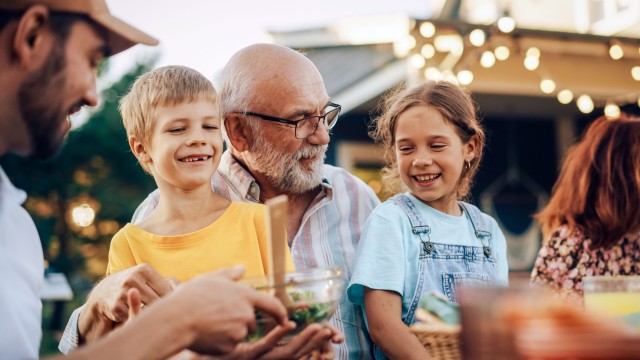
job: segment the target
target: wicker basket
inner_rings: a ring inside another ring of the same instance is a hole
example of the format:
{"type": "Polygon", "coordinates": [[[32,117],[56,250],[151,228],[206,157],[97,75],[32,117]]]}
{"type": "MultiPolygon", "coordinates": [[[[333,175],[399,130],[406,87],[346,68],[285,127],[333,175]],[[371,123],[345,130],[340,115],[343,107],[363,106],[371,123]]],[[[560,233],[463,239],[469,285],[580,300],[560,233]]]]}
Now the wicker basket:
{"type": "Polygon", "coordinates": [[[438,324],[429,324],[418,322],[410,326],[411,329],[428,351],[432,359],[441,360],[462,360],[460,345],[460,335],[461,329],[460,325],[438,324]]]}

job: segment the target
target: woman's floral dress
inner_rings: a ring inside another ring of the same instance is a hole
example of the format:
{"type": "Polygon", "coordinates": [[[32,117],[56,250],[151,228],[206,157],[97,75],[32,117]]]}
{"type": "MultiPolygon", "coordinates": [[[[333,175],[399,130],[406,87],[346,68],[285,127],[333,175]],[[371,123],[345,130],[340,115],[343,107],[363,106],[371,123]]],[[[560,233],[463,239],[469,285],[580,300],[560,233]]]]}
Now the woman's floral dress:
{"type": "Polygon", "coordinates": [[[582,296],[583,290],[581,281],[583,277],[601,275],[609,276],[620,275],[640,275],[640,233],[632,235],[627,235],[610,248],[590,250],[591,240],[586,238],[579,229],[570,232],[567,226],[563,225],[553,233],[550,240],[542,245],[536,260],[531,276],[531,282],[535,284],[546,285],[557,293],[559,297],[564,298],[575,303],[583,304],[582,296]]]}

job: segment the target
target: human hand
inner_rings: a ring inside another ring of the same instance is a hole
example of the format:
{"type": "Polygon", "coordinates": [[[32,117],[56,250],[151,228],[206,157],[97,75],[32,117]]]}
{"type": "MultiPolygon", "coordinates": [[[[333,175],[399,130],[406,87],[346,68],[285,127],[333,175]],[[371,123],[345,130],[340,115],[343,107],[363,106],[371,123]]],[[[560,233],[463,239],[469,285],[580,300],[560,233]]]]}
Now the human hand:
{"type": "Polygon", "coordinates": [[[141,304],[148,305],[172,290],[173,284],[162,277],[152,266],[145,264],[141,264],[111,275],[105,278],[93,288],[90,294],[78,320],[78,328],[81,342],[90,342],[95,340],[112,330],[115,324],[125,322],[129,315],[129,308],[127,304],[129,290],[137,289],[141,304]]]}
{"type": "Polygon", "coordinates": [[[222,270],[215,273],[202,275],[178,286],[170,298],[164,304],[168,311],[181,311],[183,319],[190,325],[189,329],[193,332],[193,340],[189,349],[199,353],[223,355],[231,353],[247,336],[255,327],[255,311],[258,310],[271,316],[284,327],[289,327],[286,309],[278,299],[258,292],[248,287],[236,284],[235,281],[241,278],[244,272],[244,267],[235,267],[222,270]]]}
{"type": "Polygon", "coordinates": [[[308,326],[300,333],[294,337],[291,341],[286,344],[276,347],[271,351],[265,354],[261,359],[267,360],[282,359],[316,359],[329,360],[334,358],[333,344],[341,343],[345,340],[343,334],[333,327],[325,323],[323,324],[312,324],[308,326]]]}
{"type": "Polygon", "coordinates": [[[314,324],[310,326],[285,345],[276,346],[281,339],[295,328],[295,323],[289,322],[286,326],[278,325],[270,332],[256,342],[248,343],[241,343],[229,354],[222,356],[213,356],[197,354],[191,351],[184,351],[170,359],[173,360],[238,360],[261,359],[265,360],[272,359],[298,359],[329,360],[334,359],[334,352],[332,344],[337,344],[344,341],[344,335],[333,327],[327,324],[314,324]]]}

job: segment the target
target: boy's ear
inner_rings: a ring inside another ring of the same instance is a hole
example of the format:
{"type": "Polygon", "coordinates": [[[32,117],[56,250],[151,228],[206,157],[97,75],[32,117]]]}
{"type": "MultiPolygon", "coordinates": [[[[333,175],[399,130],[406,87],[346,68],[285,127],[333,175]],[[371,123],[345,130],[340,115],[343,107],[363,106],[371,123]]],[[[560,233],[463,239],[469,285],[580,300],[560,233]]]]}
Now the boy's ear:
{"type": "Polygon", "coordinates": [[[131,149],[133,153],[136,157],[141,163],[151,163],[152,160],[146,148],[142,142],[134,136],[129,137],[129,144],[131,149]]]}
{"type": "Polygon", "coordinates": [[[48,26],[49,16],[49,11],[45,6],[39,5],[34,5],[26,10],[19,20],[17,26],[12,45],[12,49],[16,58],[21,66],[39,66],[43,59],[49,55],[54,42],[54,38],[48,26]]]}
{"type": "Polygon", "coordinates": [[[228,114],[224,120],[224,124],[227,135],[232,146],[236,151],[241,152],[248,151],[250,147],[252,140],[252,135],[249,130],[244,121],[241,120],[242,115],[238,114],[228,114]]]}

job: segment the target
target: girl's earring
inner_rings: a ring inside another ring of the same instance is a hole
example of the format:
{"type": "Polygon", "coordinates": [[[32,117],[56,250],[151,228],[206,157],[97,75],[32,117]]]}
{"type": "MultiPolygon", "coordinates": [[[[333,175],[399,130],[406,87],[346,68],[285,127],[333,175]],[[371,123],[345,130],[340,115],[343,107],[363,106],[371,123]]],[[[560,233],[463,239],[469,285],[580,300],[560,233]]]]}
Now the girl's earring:
{"type": "Polygon", "coordinates": [[[465,165],[466,170],[469,170],[470,168],[470,161],[467,161],[465,165]]]}

